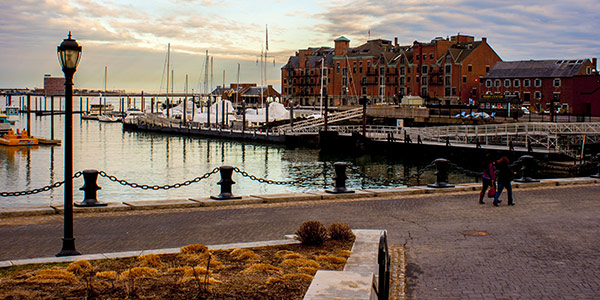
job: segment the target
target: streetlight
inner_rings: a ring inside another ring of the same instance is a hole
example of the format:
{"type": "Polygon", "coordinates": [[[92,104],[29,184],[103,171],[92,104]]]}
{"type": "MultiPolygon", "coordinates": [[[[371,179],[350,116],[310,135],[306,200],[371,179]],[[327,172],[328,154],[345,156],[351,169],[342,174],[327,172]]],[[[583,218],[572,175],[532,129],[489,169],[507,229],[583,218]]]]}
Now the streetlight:
{"type": "Polygon", "coordinates": [[[55,256],[66,256],[81,255],[76,250],[73,235],[73,183],[72,179],[73,169],[73,163],[72,154],[73,148],[72,129],[72,96],[73,76],[75,72],[81,56],[82,47],[73,39],[71,39],[71,32],[69,32],[68,38],[64,40],[57,48],[57,52],[60,64],[65,77],[65,117],[64,170],[64,233],[62,250],[55,256]]]}

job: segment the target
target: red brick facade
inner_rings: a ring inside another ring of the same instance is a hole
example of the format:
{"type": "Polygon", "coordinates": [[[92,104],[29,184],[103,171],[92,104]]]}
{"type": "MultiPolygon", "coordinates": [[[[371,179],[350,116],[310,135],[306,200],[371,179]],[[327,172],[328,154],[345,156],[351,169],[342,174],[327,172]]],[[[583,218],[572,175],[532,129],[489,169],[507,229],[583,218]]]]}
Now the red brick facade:
{"type": "Polygon", "coordinates": [[[44,94],[48,96],[55,95],[60,95],[64,94],[65,86],[65,79],[62,77],[50,77],[50,75],[45,75],[44,78],[44,94]]]}
{"type": "Polygon", "coordinates": [[[501,59],[487,43],[485,38],[476,42],[472,36],[458,35],[447,39],[437,38],[428,43],[415,42],[409,46],[400,46],[395,42],[384,40],[372,40],[358,47],[350,48],[348,39],[344,37],[336,38],[334,48],[324,47],[299,50],[282,69],[282,95],[284,101],[292,101],[306,106],[320,103],[321,79],[324,73],[324,85],[332,105],[358,104],[358,98],[365,96],[373,103],[398,103],[404,95],[419,95],[425,98],[444,99],[454,99],[468,104],[470,98],[476,98],[479,94],[479,81],[493,65],[501,59]],[[325,67],[323,73],[321,67],[324,61],[325,67]]]}
{"type": "Polygon", "coordinates": [[[481,83],[482,91],[487,94],[515,95],[519,98],[522,105],[536,111],[549,110],[552,102],[555,107],[562,107],[571,114],[600,115],[600,79],[596,71],[595,59],[580,59],[578,60],[564,60],[526,61],[504,62],[497,65],[485,76],[481,83]]]}

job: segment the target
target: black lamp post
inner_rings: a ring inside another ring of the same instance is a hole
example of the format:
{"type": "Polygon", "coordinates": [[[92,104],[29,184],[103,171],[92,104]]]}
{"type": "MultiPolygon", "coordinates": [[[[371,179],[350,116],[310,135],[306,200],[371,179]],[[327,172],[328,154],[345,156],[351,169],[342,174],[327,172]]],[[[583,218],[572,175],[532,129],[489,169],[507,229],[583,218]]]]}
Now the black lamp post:
{"type": "Polygon", "coordinates": [[[73,77],[80,59],[82,47],[73,39],[72,40],[70,31],[68,37],[57,48],[58,57],[65,77],[65,120],[64,169],[64,233],[62,250],[55,256],[66,256],[81,255],[76,250],[73,235],[73,184],[72,180],[73,168],[73,157],[72,118],[72,95],[73,77]]]}

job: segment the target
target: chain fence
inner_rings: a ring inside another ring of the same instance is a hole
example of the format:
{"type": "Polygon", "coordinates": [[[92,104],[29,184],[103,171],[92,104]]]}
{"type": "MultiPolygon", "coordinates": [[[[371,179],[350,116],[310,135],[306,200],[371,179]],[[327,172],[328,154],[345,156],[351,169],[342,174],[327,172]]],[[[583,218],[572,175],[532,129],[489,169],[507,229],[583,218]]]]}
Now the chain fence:
{"type": "MultiPolygon", "coordinates": [[[[201,181],[207,179],[220,171],[220,167],[215,167],[214,169],[202,175],[180,183],[160,185],[147,185],[128,181],[109,174],[104,171],[98,171],[98,175],[116,183],[133,188],[137,188],[145,190],[165,190],[181,188],[201,181]]],[[[364,179],[383,184],[384,185],[410,185],[411,180],[417,179],[418,184],[422,175],[427,171],[438,168],[435,160],[413,174],[403,177],[395,178],[373,177],[361,171],[359,166],[348,164],[349,171],[364,179]]],[[[294,180],[276,180],[255,176],[237,167],[233,167],[233,171],[250,180],[265,184],[280,185],[287,185],[308,186],[310,181],[322,176],[327,180],[327,172],[332,168],[325,163],[322,166],[322,170],[311,175],[294,180]]],[[[566,172],[573,174],[580,174],[581,172],[593,170],[599,166],[600,161],[600,157],[596,157],[595,159],[587,163],[573,166],[559,166],[532,158],[536,168],[543,168],[547,170],[566,172]]],[[[66,181],[61,181],[40,188],[29,190],[13,192],[0,192],[0,197],[15,197],[35,194],[48,191],[59,187],[63,185],[66,181]]],[[[480,178],[482,172],[476,172],[460,166],[447,160],[447,168],[444,172],[451,170],[455,170],[470,177],[480,178]]],[[[515,170],[525,164],[524,157],[514,161],[511,165],[515,170]]],[[[73,179],[81,177],[84,174],[80,171],[73,175],[73,179]]]]}
{"type": "MultiPolygon", "coordinates": [[[[31,190],[20,191],[14,192],[0,192],[0,197],[14,197],[18,196],[31,195],[39,193],[48,191],[61,186],[65,183],[64,179],[63,181],[58,182],[39,188],[31,190]]],[[[75,179],[82,176],[82,172],[78,171],[71,178],[75,179]]]]}
{"type": "Polygon", "coordinates": [[[128,186],[132,188],[137,188],[145,190],[168,190],[173,188],[175,189],[186,186],[190,185],[190,184],[199,182],[202,180],[206,179],[215,174],[221,170],[216,166],[213,170],[208,172],[201,176],[196,177],[193,179],[185,181],[181,183],[170,184],[162,185],[143,185],[136,183],[129,182],[123,179],[119,179],[115,176],[109,175],[104,171],[99,171],[99,175],[106,178],[111,181],[116,182],[124,186],[128,186]]]}

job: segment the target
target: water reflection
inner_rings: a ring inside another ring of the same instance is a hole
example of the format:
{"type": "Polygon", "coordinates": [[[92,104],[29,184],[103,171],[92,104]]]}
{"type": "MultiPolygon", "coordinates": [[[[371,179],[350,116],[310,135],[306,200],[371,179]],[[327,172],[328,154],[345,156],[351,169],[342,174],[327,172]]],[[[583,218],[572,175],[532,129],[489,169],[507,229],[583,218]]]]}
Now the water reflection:
{"type": "MultiPolygon", "coordinates": [[[[282,146],[151,133],[123,131],[120,123],[102,123],[91,120],[82,120],[75,114],[74,119],[73,142],[74,172],[89,169],[103,170],[108,174],[135,183],[151,185],[175,184],[200,176],[222,165],[231,165],[258,177],[274,180],[296,180],[311,177],[318,173],[325,173],[299,186],[261,184],[234,173],[233,193],[240,195],[311,191],[331,189],[333,170],[331,166],[335,161],[348,161],[360,171],[373,177],[382,177],[390,179],[409,176],[423,166],[407,158],[363,155],[359,157],[323,154],[313,149],[289,149],[282,146]]],[[[10,192],[38,188],[63,180],[64,155],[62,146],[17,147],[0,147],[0,192],[10,192]]],[[[129,188],[101,177],[97,183],[103,188],[98,194],[99,200],[112,202],[197,197],[207,197],[219,192],[219,177],[217,173],[208,179],[183,188],[156,191],[129,188]]],[[[28,196],[0,198],[0,207],[58,204],[62,202],[63,187],[54,190],[28,196]]],[[[50,137],[52,117],[32,117],[30,125],[33,136],[50,137]]],[[[347,187],[352,188],[368,188],[384,186],[381,180],[364,179],[356,173],[349,173],[347,187]]],[[[54,120],[55,139],[64,139],[64,115],[55,115],[54,120]]],[[[83,180],[79,178],[74,181],[74,201],[83,201],[83,192],[78,190],[83,184],[83,180]]],[[[17,123],[18,129],[27,126],[24,114],[17,123]]],[[[431,172],[423,178],[434,179],[431,172]]],[[[452,182],[461,181],[451,175],[452,182]]],[[[4,103],[0,98],[0,109],[4,103]]],[[[62,100],[54,98],[57,103],[62,100]]]]}

